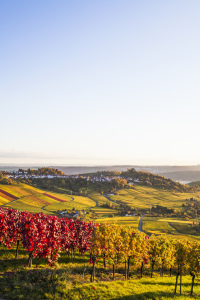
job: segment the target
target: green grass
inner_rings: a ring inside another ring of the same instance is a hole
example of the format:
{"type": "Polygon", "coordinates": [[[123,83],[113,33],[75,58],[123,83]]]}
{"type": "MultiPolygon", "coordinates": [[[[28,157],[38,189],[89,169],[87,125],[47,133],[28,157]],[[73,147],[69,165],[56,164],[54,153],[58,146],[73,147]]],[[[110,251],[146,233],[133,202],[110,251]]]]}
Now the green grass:
{"type": "MultiPolygon", "coordinates": [[[[121,280],[113,282],[107,282],[92,284],[79,285],[75,288],[72,289],[69,293],[69,298],[71,295],[71,299],[83,299],[87,300],[91,299],[106,300],[112,299],[121,300],[129,300],[156,299],[154,300],[161,299],[163,300],[168,299],[198,299],[199,295],[191,296],[189,295],[190,291],[191,277],[185,276],[183,279],[183,283],[182,290],[184,295],[174,295],[174,288],[175,278],[165,278],[167,277],[152,279],[148,278],[136,279],[132,279],[126,282],[121,280]],[[79,293],[83,297],[79,298],[79,293]]],[[[200,291],[200,284],[196,284],[195,291],[198,295],[200,291]]]]}
{"type": "Polygon", "coordinates": [[[20,246],[18,259],[14,259],[15,253],[15,247],[9,250],[5,247],[1,246],[0,251],[0,297],[12,300],[18,299],[29,300],[42,300],[46,299],[63,300],[78,300],[82,299],[87,300],[136,300],[153,299],[157,300],[184,299],[199,299],[200,289],[199,279],[196,275],[194,289],[194,296],[189,295],[191,287],[191,276],[185,275],[182,278],[182,295],[174,295],[175,277],[175,273],[169,278],[169,270],[165,271],[164,277],[160,277],[159,273],[154,272],[154,278],[150,278],[150,269],[145,269],[144,277],[140,278],[137,272],[137,267],[131,264],[130,267],[131,280],[125,281],[122,271],[124,271],[124,264],[118,265],[116,269],[116,277],[114,281],[112,279],[112,265],[107,265],[106,269],[102,268],[102,258],[98,263],[96,269],[96,278],[94,283],[90,283],[90,277],[92,266],[88,263],[89,257],[89,252],[84,257],[76,252],[75,262],[71,263],[67,254],[62,252],[59,261],[55,268],[49,267],[46,259],[40,259],[34,258],[32,270],[26,267],[28,257],[28,253],[20,246]]]}
{"type": "Polygon", "coordinates": [[[98,261],[96,269],[96,278],[94,283],[90,283],[90,277],[92,266],[88,263],[89,257],[89,252],[83,256],[76,252],[75,263],[70,263],[70,257],[64,252],[60,253],[59,262],[55,268],[47,266],[47,259],[40,259],[34,258],[32,270],[26,267],[28,257],[28,253],[20,246],[18,259],[14,259],[15,253],[15,247],[9,250],[5,246],[0,246],[0,297],[12,300],[18,299],[29,300],[42,300],[46,299],[63,300],[78,300],[82,299],[87,300],[133,300],[153,299],[157,300],[184,299],[199,299],[200,289],[200,280],[198,274],[195,279],[194,292],[194,296],[189,295],[191,287],[191,276],[183,275],[182,280],[182,295],[174,295],[175,277],[174,269],[171,279],[169,276],[169,270],[165,271],[164,277],[160,277],[159,273],[155,271],[154,278],[150,278],[150,269],[145,268],[144,278],[140,278],[137,272],[137,266],[134,266],[132,260],[130,267],[130,280],[124,281],[124,263],[119,264],[116,268],[116,277],[114,281],[112,279],[112,265],[107,265],[106,269],[102,268],[103,260],[98,261]]]}
{"type": "Polygon", "coordinates": [[[90,283],[83,279],[80,275],[72,281],[69,280],[70,276],[68,272],[63,270],[59,270],[55,271],[50,269],[45,271],[39,270],[22,272],[19,274],[12,275],[8,278],[0,279],[1,286],[0,290],[2,290],[4,295],[11,297],[8,299],[20,299],[33,300],[38,299],[42,300],[46,299],[63,300],[67,299],[72,300],[78,300],[82,299],[87,300],[136,300],[153,299],[157,300],[159,299],[163,300],[178,299],[199,299],[200,287],[199,283],[196,283],[194,287],[194,296],[189,295],[191,287],[191,276],[184,276],[182,286],[182,295],[175,295],[174,293],[175,277],[152,278],[130,279],[129,281],[119,280],[111,282],[100,282],[90,283]]]}

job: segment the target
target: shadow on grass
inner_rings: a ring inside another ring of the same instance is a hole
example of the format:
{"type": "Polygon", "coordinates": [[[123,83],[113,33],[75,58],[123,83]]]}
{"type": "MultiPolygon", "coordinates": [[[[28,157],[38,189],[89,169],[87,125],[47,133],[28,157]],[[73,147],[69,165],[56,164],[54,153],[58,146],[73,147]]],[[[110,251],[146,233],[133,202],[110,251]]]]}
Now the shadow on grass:
{"type": "MultiPolygon", "coordinates": [[[[180,295],[171,293],[167,293],[163,292],[158,293],[150,292],[146,292],[148,293],[143,293],[135,295],[124,296],[115,298],[111,298],[111,300],[151,300],[168,299],[179,299],[181,297],[185,299],[188,299],[192,296],[188,295],[180,295]],[[187,297],[189,298],[184,298],[187,297]]],[[[195,298],[198,299],[198,298],[199,297],[195,298]]],[[[192,299],[194,299],[193,297],[192,299]]]]}

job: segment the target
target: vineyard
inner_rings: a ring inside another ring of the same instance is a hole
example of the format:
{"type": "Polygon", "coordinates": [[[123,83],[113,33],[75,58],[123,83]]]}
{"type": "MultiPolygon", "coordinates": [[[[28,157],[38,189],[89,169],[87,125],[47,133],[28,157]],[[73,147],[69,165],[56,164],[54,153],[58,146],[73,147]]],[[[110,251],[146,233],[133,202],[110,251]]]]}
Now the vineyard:
{"type": "Polygon", "coordinates": [[[117,202],[117,203],[121,203],[129,205],[132,207],[139,209],[148,209],[150,208],[150,204],[153,205],[161,205],[166,206],[168,207],[170,202],[170,207],[176,209],[180,209],[180,208],[185,201],[186,198],[189,198],[194,197],[194,198],[198,197],[200,193],[198,192],[186,192],[188,193],[173,192],[169,190],[166,190],[154,187],[140,186],[135,186],[135,188],[133,189],[126,189],[118,190],[116,194],[109,196],[110,199],[117,202]]]}
{"type": "MultiPolygon", "coordinates": [[[[143,278],[145,276],[149,280],[158,276],[165,277],[173,277],[173,281],[174,291],[181,294],[185,292],[185,287],[182,283],[189,276],[191,277],[190,284],[190,295],[194,292],[195,279],[198,275],[200,266],[200,243],[182,239],[172,239],[166,236],[153,236],[149,237],[144,233],[138,231],[133,228],[114,224],[94,224],[91,222],[87,223],[82,220],[76,220],[46,215],[42,213],[33,214],[26,212],[20,212],[16,210],[0,208],[0,235],[1,251],[5,252],[5,247],[13,253],[13,249],[15,249],[15,258],[20,264],[20,257],[19,252],[21,253],[24,249],[27,253],[26,263],[20,267],[22,271],[16,276],[21,276],[28,269],[34,269],[33,262],[37,261],[37,268],[41,268],[41,272],[45,272],[39,262],[46,260],[50,268],[59,267],[59,261],[62,260],[63,255],[67,255],[69,262],[76,264],[76,259],[84,264],[82,269],[75,268],[73,272],[83,272],[83,277],[86,276],[87,280],[93,283],[104,281],[105,278],[112,280],[122,279],[129,280],[135,277],[143,278]]],[[[6,293],[5,285],[1,285],[0,292],[6,293]]],[[[74,299],[68,290],[68,298],[74,299]]],[[[3,255],[0,260],[2,263],[5,259],[3,255]]],[[[195,287],[198,291],[198,283],[195,287]]],[[[30,271],[29,274],[35,274],[30,271]]],[[[55,294],[57,288],[55,285],[55,294]]]]}
{"type": "Polygon", "coordinates": [[[92,208],[97,204],[91,199],[87,197],[79,196],[74,196],[72,197],[64,193],[47,192],[25,184],[19,183],[17,184],[13,184],[9,186],[5,185],[0,185],[0,205],[18,210],[31,212],[36,213],[41,213],[39,212],[47,213],[53,215],[59,210],[68,209],[72,210],[74,207],[76,210],[92,208]]]}

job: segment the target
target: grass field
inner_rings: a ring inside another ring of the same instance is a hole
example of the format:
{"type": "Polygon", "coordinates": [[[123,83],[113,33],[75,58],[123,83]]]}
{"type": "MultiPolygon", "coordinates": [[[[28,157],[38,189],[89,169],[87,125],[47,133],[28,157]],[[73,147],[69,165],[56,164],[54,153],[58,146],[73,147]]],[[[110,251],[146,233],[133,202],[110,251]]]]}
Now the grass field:
{"type": "Polygon", "coordinates": [[[198,274],[195,279],[194,290],[194,295],[190,297],[191,283],[191,276],[185,275],[182,278],[182,295],[174,295],[175,279],[175,272],[172,273],[172,277],[169,277],[169,270],[165,272],[164,277],[160,277],[159,273],[154,272],[154,278],[150,278],[150,270],[145,270],[143,278],[140,278],[136,268],[131,264],[130,269],[131,274],[130,279],[126,281],[122,272],[124,269],[124,264],[117,266],[116,269],[115,280],[112,279],[112,265],[107,265],[106,269],[102,268],[102,260],[99,261],[96,269],[96,278],[94,283],[90,283],[90,277],[92,266],[88,263],[89,257],[89,252],[84,257],[76,252],[75,262],[71,264],[69,256],[62,252],[57,265],[53,268],[47,265],[47,260],[34,258],[32,270],[26,267],[28,253],[20,246],[18,259],[14,259],[15,253],[15,248],[9,250],[2,246],[0,248],[0,297],[6,299],[15,300],[19,299],[28,300],[42,300],[46,299],[55,300],[132,300],[143,300],[152,299],[156,300],[185,299],[199,299],[200,289],[200,280],[198,274]]]}
{"type": "Polygon", "coordinates": [[[110,199],[115,201],[115,199],[118,203],[122,203],[130,205],[132,208],[141,209],[150,209],[150,204],[153,205],[160,205],[176,209],[181,209],[182,204],[185,203],[185,199],[191,198],[193,197],[197,199],[200,193],[181,193],[171,192],[167,190],[163,190],[161,189],[144,186],[135,186],[135,188],[133,189],[125,189],[117,191],[117,195],[113,195],[109,196],[110,199]]]}

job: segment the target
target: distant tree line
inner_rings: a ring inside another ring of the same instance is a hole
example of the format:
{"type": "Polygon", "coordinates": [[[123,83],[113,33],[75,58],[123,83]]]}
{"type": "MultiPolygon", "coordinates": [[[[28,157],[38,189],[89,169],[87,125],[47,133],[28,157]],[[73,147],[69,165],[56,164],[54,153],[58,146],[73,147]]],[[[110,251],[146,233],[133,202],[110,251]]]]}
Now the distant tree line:
{"type": "Polygon", "coordinates": [[[6,177],[5,175],[4,177],[4,173],[0,173],[0,184],[10,185],[13,183],[13,179],[12,181],[11,179],[6,177]]]}
{"type": "Polygon", "coordinates": [[[88,192],[88,190],[94,190],[100,193],[101,194],[113,192],[118,189],[129,188],[125,179],[117,178],[114,179],[110,181],[99,181],[93,182],[86,179],[80,176],[81,177],[75,178],[76,177],[66,178],[29,178],[21,180],[23,181],[23,182],[34,186],[43,189],[51,190],[53,191],[60,192],[64,190],[68,190],[69,194],[71,191],[74,193],[81,195],[86,195],[88,192]]]}
{"type": "Polygon", "coordinates": [[[39,168],[36,170],[28,168],[29,169],[21,169],[21,168],[17,171],[20,172],[23,174],[34,175],[61,175],[59,176],[63,175],[67,175],[65,173],[57,169],[48,167],[41,167],[43,168],[39,168]]]}

